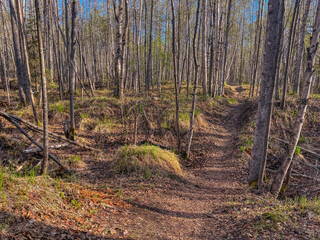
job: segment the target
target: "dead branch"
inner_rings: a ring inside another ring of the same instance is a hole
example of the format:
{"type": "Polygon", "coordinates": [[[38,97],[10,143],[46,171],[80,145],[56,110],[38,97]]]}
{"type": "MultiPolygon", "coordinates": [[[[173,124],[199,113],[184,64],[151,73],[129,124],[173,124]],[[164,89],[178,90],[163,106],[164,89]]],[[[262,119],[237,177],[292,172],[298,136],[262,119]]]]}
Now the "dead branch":
{"type": "MultiPolygon", "coordinates": [[[[5,117],[12,119],[16,122],[18,122],[26,125],[29,129],[39,133],[42,133],[42,128],[35,125],[23,119],[13,115],[9,114],[6,113],[0,110],[0,116],[7,118],[5,117]]],[[[75,145],[85,149],[96,151],[102,151],[80,143],[65,138],[55,133],[49,131],[49,137],[65,142],[67,142],[73,145],[75,145]]]]}
{"type": "MultiPolygon", "coordinates": [[[[302,150],[315,156],[319,158],[320,158],[320,154],[319,154],[307,149],[300,146],[299,146],[301,150],[302,150]]],[[[289,142],[278,138],[272,137],[274,139],[279,141],[280,142],[287,144],[289,144],[289,142]]]]}
{"type": "Polygon", "coordinates": [[[147,140],[150,136],[152,137],[154,133],[155,130],[151,122],[148,117],[144,108],[143,104],[141,104],[141,106],[144,118],[147,123],[148,129],[149,130],[148,133],[147,140]]]}
{"type": "Polygon", "coordinates": [[[297,162],[299,162],[299,163],[312,168],[316,170],[320,171],[320,169],[315,165],[310,164],[304,161],[299,160],[299,158],[298,158],[293,159],[297,162]]]}
{"type": "Polygon", "coordinates": [[[145,140],[143,141],[142,141],[137,144],[138,146],[142,145],[147,144],[159,147],[159,148],[167,150],[172,150],[172,148],[162,145],[154,143],[150,141],[145,140]]]}
{"type": "MultiPolygon", "coordinates": [[[[21,133],[27,137],[29,141],[36,145],[36,146],[42,150],[44,149],[42,145],[32,138],[20,125],[7,114],[1,111],[0,112],[0,116],[1,116],[15,126],[21,133]]],[[[57,160],[59,159],[52,154],[50,152],[48,156],[55,162],[65,171],[69,173],[73,172],[63,165],[59,160],[57,160]]]]}
{"type": "Polygon", "coordinates": [[[318,182],[320,182],[320,178],[317,178],[303,174],[301,174],[295,171],[293,171],[292,176],[301,177],[302,177],[314,180],[318,182]]]}
{"type": "MultiPolygon", "coordinates": [[[[42,150],[39,148],[28,148],[30,149],[23,150],[24,155],[25,154],[32,153],[40,152],[42,150]]],[[[57,149],[65,147],[71,145],[68,143],[64,143],[60,144],[49,146],[50,149],[57,149]]]]}

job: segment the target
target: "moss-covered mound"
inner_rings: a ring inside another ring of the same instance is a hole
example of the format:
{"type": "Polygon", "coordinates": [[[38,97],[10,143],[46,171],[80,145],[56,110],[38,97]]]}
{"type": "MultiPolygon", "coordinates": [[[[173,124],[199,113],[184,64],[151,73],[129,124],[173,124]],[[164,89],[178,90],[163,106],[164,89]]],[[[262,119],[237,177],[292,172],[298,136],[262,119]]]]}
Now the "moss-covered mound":
{"type": "Polygon", "coordinates": [[[116,173],[122,173],[126,174],[142,176],[148,179],[151,175],[170,176],[176,175],[181,177],[182,171],[179,163],[179,159],[177,155],[172,152],[160,148],[156,146],[148,145],[144,145],[138,146],[132,145],[134,146],[124,146],[119,148],[116,155],[114,165],[116,173]]]}

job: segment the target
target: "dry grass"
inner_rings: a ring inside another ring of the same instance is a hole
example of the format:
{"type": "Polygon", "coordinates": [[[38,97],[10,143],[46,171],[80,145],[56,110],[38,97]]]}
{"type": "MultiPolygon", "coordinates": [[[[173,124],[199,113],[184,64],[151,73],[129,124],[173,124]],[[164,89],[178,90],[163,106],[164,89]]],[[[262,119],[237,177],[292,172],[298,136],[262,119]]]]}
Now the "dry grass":
{"type": "Polygon", "coordinates": [[[142,175],[147,178],[148,178],[153,174],[164,176],[177,175],[182,177],[182,170],[179,163],[179,157],[172,152],[160,148],[155,146],[145,145],[140,146],[124,146],[119,148],[115,160],[114,165],[116,173],[121,173],[137,175],[142,175]]]}
{"type": "Polygon", "coordinates": [[[92,210],[100,209],[103,204],[110,206],[117,206],[122,207],[127,205],[118,199],[117,195],[111,189],[103,189],[95,190],[90,187],[83,184],[74,183],[63,180],[50,178],[49,176],[35,176],[34,171],[30,171],[30,173],[22,177],[16,174],[1,169],[0,174],[0,208],[3,211],[21,216],[25,216],[32,219],[57,224],[67,224],[68,219],[74,219],[74,223],[79,230],[84,224],[89,226],[90,222],[86,217],[96,215],[97,211],[92,210]]]}
{"type": "Polygon", "coordinates": [[[72,155],[74,156],[70,156],[67,161],[68,164],[71,169],[84,168],[87,166],[85,162],[83,161],[81,157],[77,155],[72,155]]]}

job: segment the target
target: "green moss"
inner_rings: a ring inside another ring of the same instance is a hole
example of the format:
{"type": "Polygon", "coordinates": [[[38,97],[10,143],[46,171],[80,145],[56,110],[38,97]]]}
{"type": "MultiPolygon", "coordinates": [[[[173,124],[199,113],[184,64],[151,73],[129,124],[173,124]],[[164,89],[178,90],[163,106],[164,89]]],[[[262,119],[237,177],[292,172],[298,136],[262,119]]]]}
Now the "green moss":
{"type": "Polygon", "coordinates": [[[229,98],[227,98],[228,103],[231,104],[237,104],[238,103],[237,99],[229,98]]]}
{"type": "Polygon", "coordinates": [[[255,180],[249,183],[250,190],[251,189],[256,189],[258,186],[258,182],[259,181],[255,180]]]}

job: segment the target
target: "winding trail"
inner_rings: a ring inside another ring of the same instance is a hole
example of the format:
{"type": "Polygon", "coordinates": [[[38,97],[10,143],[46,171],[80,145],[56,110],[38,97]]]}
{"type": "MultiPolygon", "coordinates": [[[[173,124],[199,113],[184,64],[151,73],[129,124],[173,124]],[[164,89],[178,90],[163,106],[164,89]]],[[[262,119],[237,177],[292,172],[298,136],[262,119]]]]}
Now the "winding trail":
{"type": "Polygon", "coordinates": [[[193,155],[195,159],[195,166],[189,171],[190,173],[183,182],[170,180],[157,183],[151,191],[147,190],[138,196],[132,201],[141,220],[134,223],[135,229],[141,225],[138,235],[144,235],[144,239],[249,239],[246,233],[247,226],[245,221],[238,219],[238,214],[234,207],[240,205],[246,194],[246,162],[242,158],[237,144],[238,140],[237,131],[237,115],[242,103],[237,104],[223,104],[220,106],[214,106],[215,111],[210,110],[204,114],[204,119],[208,122],[208,126],[195,133],[192,149],[193,155]]]}

